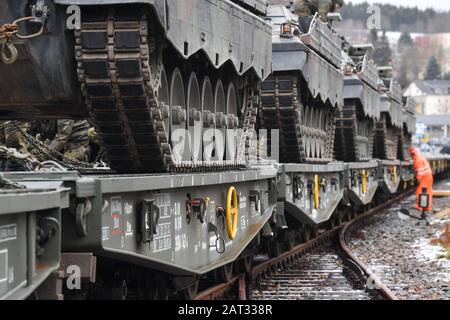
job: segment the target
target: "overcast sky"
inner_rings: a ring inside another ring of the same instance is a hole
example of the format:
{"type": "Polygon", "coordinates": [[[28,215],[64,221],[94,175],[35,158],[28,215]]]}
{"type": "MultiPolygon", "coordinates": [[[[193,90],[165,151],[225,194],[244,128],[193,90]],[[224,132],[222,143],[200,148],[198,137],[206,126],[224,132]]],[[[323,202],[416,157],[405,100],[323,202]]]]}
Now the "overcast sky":
{"type": "Polygon", "coordinates": [[[392,4],[399,6],[408,6],[413,7],[417,6],[422,9],[430,8],[430,7],[436,10],[441,10],[450,11],[450,0],[394,0],[396,1],[390,0],[347,0],[344,2],[360,3],[367,2],[371,4],[376,3],[392,4]]]}

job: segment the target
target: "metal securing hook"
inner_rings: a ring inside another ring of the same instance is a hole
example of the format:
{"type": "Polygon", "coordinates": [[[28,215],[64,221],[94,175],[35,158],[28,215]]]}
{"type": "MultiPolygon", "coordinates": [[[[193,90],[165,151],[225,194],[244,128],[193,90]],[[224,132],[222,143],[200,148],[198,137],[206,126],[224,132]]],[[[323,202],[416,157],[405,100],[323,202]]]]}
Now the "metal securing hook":
{"type": "Polygon", "coordinates": [[[1,50],[0,55],[1,61],[5,64],[9,65],[14,64],[18,59],[18,55],[19,57],[18,51],[14,44],[8,42],[3,44],[1,50]]]}
{"type": "Polygon", "coordinates": [[[10,65],[15,63],[18,59],[19,54],[17,49],[12,42],[14,38],[22,40],[26,40],[34,38],[39,36],[43,34],[45,29],[45,25],[47,18],[49,14],[48,8],[41,10],[42,16],[39,18],[35,16],[31,16],[20,18],[11,23],[0,24],[0,45],[1,43],[0,60],[5,64],[10,65]],[[20,34],[19,31],[21,23],[26,23],[28,22],[37,23],[40,25],[39,30],[32,34],[20,34]]]}
{"type": "Polygon", "coordinates": [[[224,238],[219,235],[217,229],[217,228],[213,223],[209,222],[208,225],[208,232],[214,232],[216,237],[215,245],[210,245],[210,248],[215,248],[217,253],[221,254],[225,252],[226,247],[224,238]]]}
{"type": "Polygon", "coordinates": [[[75,214],[75,222],[76,228],[78,235],[83,236],[87,236],[88,233],[87,228],[87,215],[91,213],[92,209],[92,204],[90,200],[89,199],[85,199],[85,201],[77,204],[75,214]]]}

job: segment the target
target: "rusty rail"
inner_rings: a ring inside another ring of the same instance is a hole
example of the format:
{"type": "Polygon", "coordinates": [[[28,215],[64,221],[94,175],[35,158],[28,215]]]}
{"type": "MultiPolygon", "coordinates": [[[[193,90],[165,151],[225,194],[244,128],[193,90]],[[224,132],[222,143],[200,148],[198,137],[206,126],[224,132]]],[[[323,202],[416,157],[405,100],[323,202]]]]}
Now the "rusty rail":
{"type": "Polygon", "coordinates": [[[250,277],[252,280],[257,278],[258,276],[276,269],[290,263],[316,248],[321,246],[333,237],[339,229],[339,226],[327,231],[314,238],[306,243],[301,244],[295,247],[291,250],[283,253],[279,256],[271,259],[255,266],[250,273],[250,277]]]}
{"type": "Polygon", "coordinates": [[[238,275],[240,276],[236,276],[226,283],[221,283],[213,287],[199,293],[195,298],[195,300],[213,300],[217,299],[221,297],[225,294],[231,291],[234,285],[241,282],[240,278],[244,278],[246,276],[242,275],[238,275]]]}

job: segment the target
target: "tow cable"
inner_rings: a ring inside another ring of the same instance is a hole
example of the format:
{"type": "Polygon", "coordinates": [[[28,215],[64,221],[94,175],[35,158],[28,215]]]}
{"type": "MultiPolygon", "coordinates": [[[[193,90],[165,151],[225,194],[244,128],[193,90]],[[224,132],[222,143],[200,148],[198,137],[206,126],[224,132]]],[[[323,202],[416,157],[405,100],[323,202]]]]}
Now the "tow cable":
{"type": "Polygon", "coordinates": [[[50,13],[49,7],[45,4],[45,0],[37,0],[35,5],[31,6],[32,15],[17,19],[11,23],[0,24],[0,60],[5,64],[9,65],[13,64],[18,60],[19,54],[13,40],[17,39],[20,40],[28,40],[39,36],[44,33],[46,23],[50,13]],[[38,31],[30,34],[20,34],[20,24],[32,23],[39,26],[38,31]]]}

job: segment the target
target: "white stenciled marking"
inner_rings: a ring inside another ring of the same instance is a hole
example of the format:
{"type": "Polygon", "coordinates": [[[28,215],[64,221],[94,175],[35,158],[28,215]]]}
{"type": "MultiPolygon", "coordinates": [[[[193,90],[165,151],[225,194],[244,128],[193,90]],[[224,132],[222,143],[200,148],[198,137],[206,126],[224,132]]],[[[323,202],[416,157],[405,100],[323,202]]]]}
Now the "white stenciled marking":
{"type": "Polygon", "coordinates": [[[110,228],[108,227],[102,227],[102,241],[105,241],[110,239],[110,228]]]}
{"type": "Polygon", "coordinates": [[[242,209],[246,208],[247,206],[247,197],[243,196],[239,198],[239,208],[242,209]]]}
{"type": "Polygon", "coordinates": [[[120,218],[118,217],[113,217],[113,228],[115,229],[119,229],[120,227],[120,218]]]}
{"type": "Polygon", "coordinates": [[[242,231],[246,229],[247,227],[248,222],[246,216],[241,216],[241,229],[242,231]]]}
{"type": "Polygon", "coordinates": [[[14,282],[14,268],[12,265],[10,268],[9,266],[8,273],[8,283],[10,283],[10,284],[14,282]]]}
{"type": "Polygon", "coordinates": [[[3,249],[5,250],[0,250],[0,283],[5,282],[8,280],[8,249],[3,249]]]}
{"type": "Polygon", "coordinates": [[[15,224],[10,224],[8,225],[0,226],[0,243],[3,242],[5,242],[15,240],[17,239],[17,225],[15,224]]]}
{"type": "Polygon", "coordinates": [[[133,235],[133,230],[132,225],[128,220],[126,223],[126,229],[125,236],[128,237],[132,237],[133,235]]]}
{"type": "MultiPolygon", "coordinates": [[[[157,235],[154,239],[154,245],[153,252],[158,252],[163,251],[170,250],[172,246],[171,244],[172,240],[171,231],[172,224],[173,223],[170,222],[166,223],[162,223],[158,224],[157,231],[157,235]]],[[[175,239],[175,249],[177,252],[177,247],[179,247],[179,240],[176,236],[175,239]]]]}
{"type": "Polygon", "coordinates": [[[126,215],[131,215],[133,212],[133,204],[130,202],[125,202],[124,207],[124,211],[126,215]]]}
{"type": "Polygon", "coordinates": [[[180,235],[176,235],[175,238],[175,252],[179,252],[181,249],[181,237],[180,235]]]}
{"type": "Polygon", "coordinates": [[[187,234],[183,234],[182,237],[182,246],[183,250],[184,250],[188,249],[189,245],[188,246],[188,241],[187,234]]]}
{"type": "Polygon", "coordinates": [[[121,197],[112,197],[111,200],[111,214],[121,214],[122,212],[122,204],[121,197]]]}
{"type": "Polygon", "coordinates": [[[211,251],[216,251],[216,246],[215,248],[216,242],[216,238],[215,236],[211,236],[209,239],[209,243],[210,251],[213,252],[211,251]]]}

